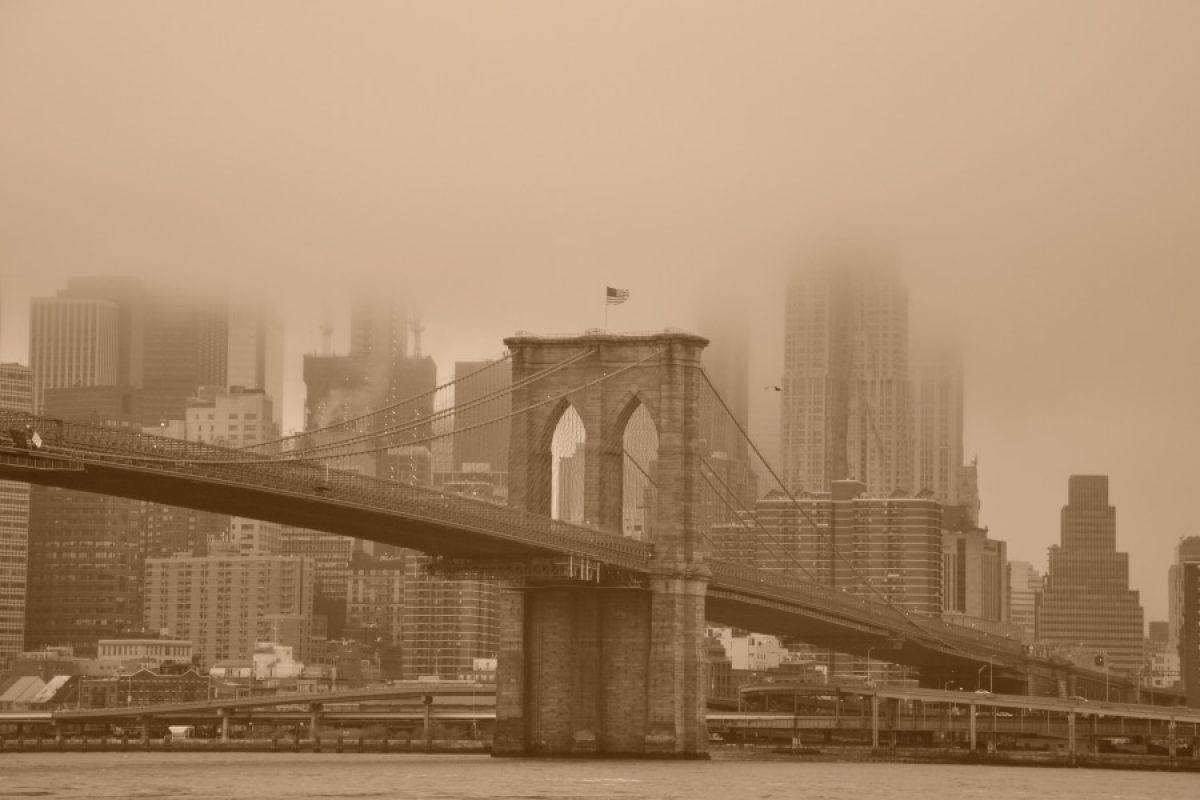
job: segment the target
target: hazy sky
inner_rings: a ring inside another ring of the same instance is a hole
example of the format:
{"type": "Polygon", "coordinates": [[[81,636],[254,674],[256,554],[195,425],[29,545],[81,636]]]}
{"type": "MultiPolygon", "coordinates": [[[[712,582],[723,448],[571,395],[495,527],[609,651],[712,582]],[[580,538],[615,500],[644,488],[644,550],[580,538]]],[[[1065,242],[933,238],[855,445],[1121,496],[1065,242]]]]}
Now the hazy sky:
{"type": "MultiPolygon", "coordinates": [[[[1071,473],[1109,473],[1121,548],[1128,550],[1148,618],[1166,618],[1165,574],[1177,537],[1200,534],[1196,514],[1200,413],[1200,3],[1194,2],[689,2],[73,3],[0,1],[0,358],[27,362],[27,297],[56,291],[70,273],[128,273],[273,291],[290,322],[288,420],[298,420],[299,353],[316,347],[319,297],[341,298],[364,275],[422,298],[428,350],[441,362],[500,353],[502,337],[516,331],[571,332],[601,325],[605,284],[631,289],[632,300],[611,313],[613,328],[692,327],[699,303],[718,299],[752,320],[752,388],[779,381],[783,274],[833,241],[858,241],[894,255],[909,280],[915,323],[959,334],[968,358],[967,454],[980,456],[983,520],[1016,558],[1044,565],[1071,473]]],[[[774,392],[755,396],[756,432],[776,429],[774,392]]]]}

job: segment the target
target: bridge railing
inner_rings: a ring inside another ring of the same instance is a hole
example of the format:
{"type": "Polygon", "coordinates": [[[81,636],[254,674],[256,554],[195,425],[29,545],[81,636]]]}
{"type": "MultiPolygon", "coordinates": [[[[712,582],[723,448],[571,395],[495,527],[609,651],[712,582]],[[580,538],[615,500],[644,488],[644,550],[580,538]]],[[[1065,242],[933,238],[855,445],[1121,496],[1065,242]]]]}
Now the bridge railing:
{"type": "Polygon", "coordinates": [[[642,569],[651,552],[650,545],[615,534],[523,512],[483,500],[332,468],[324,463],[299,459],[271,459],[259,454],[117,428],[71,422],[0,410],[0,441],[7,440],[10,446],[20,446],[9,433],[10,428],[37,432],[47,453],[62,453],[85,463],[119,464],[134,469],[258,487],[391,512],[488,532],[488,534],[528,544],[542,544],[557,552],[571,552],[574,546],[580,556],[602,556],[615,565],[642,569]]]}

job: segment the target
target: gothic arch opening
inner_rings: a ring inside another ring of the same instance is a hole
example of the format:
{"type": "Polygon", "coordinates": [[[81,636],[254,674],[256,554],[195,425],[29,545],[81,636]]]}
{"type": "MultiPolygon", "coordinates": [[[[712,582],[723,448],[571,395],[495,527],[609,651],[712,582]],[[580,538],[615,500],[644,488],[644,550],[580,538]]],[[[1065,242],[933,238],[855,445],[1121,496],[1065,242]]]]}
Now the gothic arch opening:
{"type": "Polygon", "coordinates": [[[657,506],[657,467],[659,444],[657,428],[651,416],[644,405],[638,402],[627,418],[622,435],[622,487],[621,530],[624,536],[641,541],[651,540],[657,506]]]}
{"type": "Polygon", "coordinates": [[[550,484],[550,514],[553,519],[579,524],[585,523],[584,503],[585,455],[586,429],[580,416],[573,406],[568,405],[559,417],[549,444],[549,453],[551,465],[550,484]]]}

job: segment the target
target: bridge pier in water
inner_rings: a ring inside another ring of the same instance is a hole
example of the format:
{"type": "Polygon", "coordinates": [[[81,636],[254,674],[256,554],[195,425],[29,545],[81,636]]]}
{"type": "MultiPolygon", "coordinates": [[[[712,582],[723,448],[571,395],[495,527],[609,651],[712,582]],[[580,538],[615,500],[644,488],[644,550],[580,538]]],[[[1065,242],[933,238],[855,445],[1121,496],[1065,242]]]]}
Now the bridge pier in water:
{"type": "Polygon", "coordinates": [[[633,575],[614,570],[592,580],[525,579],[511,582],[502,596],[494,755],[702,758],[707,755],[704,643],[705,601],[709,572],[699,524],[700,392],[699,357],[706,340],[683,332],[645,336],[592,335],[554,339],[520,336],[505,341],[512,353],[513,407],[525,407],[579,386],[565,398],[513,419],[509,463],[509,505],[534,514],[551,516],[553,455],[550,448],[556,424],[569,407],[574,407],[585,428],[584,517],[617,536],[621,534],[623,438],[626,424],[640,405],[649,413],[658,434],[652,561],[649,575],[633,575]],[[526,381],[539,372],[581,354],[587,355],[545,378],[526,381]]]}

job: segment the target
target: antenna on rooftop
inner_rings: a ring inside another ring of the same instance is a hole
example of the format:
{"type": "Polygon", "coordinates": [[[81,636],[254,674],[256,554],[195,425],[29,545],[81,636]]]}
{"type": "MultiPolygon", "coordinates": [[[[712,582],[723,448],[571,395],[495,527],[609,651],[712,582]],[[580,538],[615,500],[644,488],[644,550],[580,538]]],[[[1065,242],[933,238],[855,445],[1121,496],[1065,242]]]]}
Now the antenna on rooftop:
{"type": "Polygon", "coordinates": [[[321,355],[328,356],[332,354],[332,341],[333,331],[332,312],[328,300],[324,300],[322,304],[320,332],[321,332],[321,355]]]}
{"type": "Polygon", "coordinates": [[[421,334],[425,329],[420,320],[419,316],[415,314],[411,318],[409,324],[412,335],[413,358],[419,358],[422,356],[421,349],[421,334]]]}

